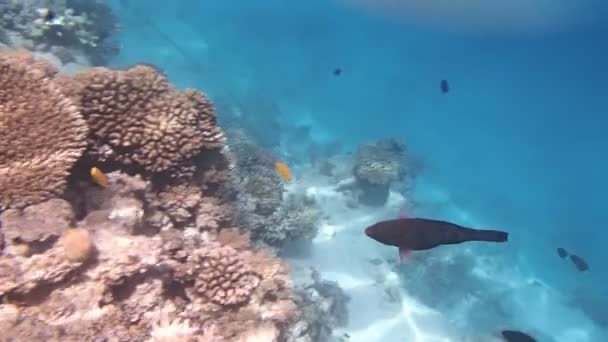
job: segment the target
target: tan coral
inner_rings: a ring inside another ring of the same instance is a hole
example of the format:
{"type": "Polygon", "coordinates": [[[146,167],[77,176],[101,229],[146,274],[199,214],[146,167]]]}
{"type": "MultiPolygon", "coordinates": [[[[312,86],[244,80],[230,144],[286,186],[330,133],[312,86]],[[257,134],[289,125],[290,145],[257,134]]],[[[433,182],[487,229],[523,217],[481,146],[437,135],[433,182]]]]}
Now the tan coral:
{"type": "Polygon", "coordinates": [[[83,262],[90,258],[94,252],[95,248],[91,235],[88,230],[81,228],[75,228],[73,229],[69,229],[65,231],[62,238],[62,242],[66,258],[71,261],[79,262],[83,262]]]}
{"type": "Polygon", "coordinates": [[[218,231],[228,223],[233,221],[233,209],[228,204],[222,203],[217,199],[213,197],[203,197],[197,211],[196,224],[197,228],[204,231],[218,231]]]}
{"type": "Polygon", "coordinates": [[[198,265],[195,281],[195,287],[197,292],[216,304],[225,306],[238,305],[246,303],[261,281],[261,276],[253,271],[248,266],[241,258],[236,250],[228,246],[215,245],[212,247],[210,243],[209,245],[196,250],[191,256],[191,265],[198,265]]]}
{"type": "Polygon", "coordinates": [[[200,189],[189,184],[179,184],[181,185],[172,186],[157,193],[156,198],[149,198],[150,203],[158,207],[171,218],[173,222],[180,224],[193,220],[194,212],[201,202],[202,198],[202,193],[200,189]]]}
{"type": "Polygon", "coordinates": [[[198,154],[204,148],[222,147],[224,139],[223,133],[217,125],[216,113],[208,98],[203,93],[189,89],[180,93],[171,86],[165,77],[154,68],[142,64],[126,70],[112,70],[105,68],[95,68],[74,77],[83,85],[80,94],[82,111],[91,129],[95,142],[99,145],[108,145],[116,154],[117,159],[125,164],[140,166],[151,172],[165,171],[198,154]]]}
{"type": "Polygon", "coordinates": [[[62,194],[65,189],[67,174],[86,148],[87,125],[81,116],[78,108],[72,101],[62,94],[59,87],[52,82],[53,68],[40,61],[33,62],[32,57],[24,53],[12,53],[1,52],[0,57],[0,147],[0,193],[3,193],[4,208],[22,208],[62,194]]]}

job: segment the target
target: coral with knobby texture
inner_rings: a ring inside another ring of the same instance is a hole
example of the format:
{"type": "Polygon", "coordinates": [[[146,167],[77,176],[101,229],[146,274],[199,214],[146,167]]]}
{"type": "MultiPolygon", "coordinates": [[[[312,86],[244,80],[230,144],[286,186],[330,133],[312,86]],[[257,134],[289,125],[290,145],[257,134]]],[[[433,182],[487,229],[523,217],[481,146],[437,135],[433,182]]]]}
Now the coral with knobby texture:
{"type": "Polygon", "coordinates": [[[92,184],[79,189],[83,202],[78,204],[76,230],[85,230],[95,251],[92,258],[69,258],[66,254],[66,239],[58,239],[32,257],[22,257],[11,254],[0,256],[0,295],[6,304],[0,307],[1,324],[6,325],[3,337],[19,340],[57,340],[94,341],[98,339],[152,341],[208,340],[213,341],[247,341],[250,336],[269,336],[274,339],[297,317],[298,310],[291,296],[291,287],[287,267],[269,252],[252,250],[247,237],[235,229],[221,229],[217,232],[201,232],[196,226],[185,229],[163,228],[161,232],[143,229],[144,235],[136,226],[145,225],[148,205],[144,192],[151,191],[149,182],[133,176],[111,173],[108,188],[101,190],[92,184]],[[151,313],[164,312],[161,318],[151,313]]]}
{"type": "Polygon", "coordinates": [[[372,144],[368,144],[360,146],[355,157],[355,164],[353,169],[353,173],[361,193],[359,197],[359,201],[364,204],[374,206],[380,206],[385,204],[388,197],[390,184],[395,181],[402,179],[405,173],[404,157],[405,155],[405,145],[401,142],[395,139],[385,139],[372,144]]]}
{"type": "Polygon", "coordinates": [[[52,82],[53,68],[41,61],[34,61],[29,54],[2,52],[0,56],[0,147],[0,192],[3,196],[4,208],[23,208],[63,194],[66,184],[66,179],[71,168],[82,154],[86,146],[87,126],[80,114],[79,109],[71,100],[62,94],[60,89],[52,82]]]}
{"type": "Polygon", "coordinates": [[[180,93],[170,85],[166,78],[154,68],[142,64],[125,70],[113,70],[105,68],[95,68],[75,76],[81,87],[78,98],[82,113],[91,129],[91,137],[93,148],[98,151],[104,151],[105,156],[126,166],[138,167],[152,173],[165,171],[182,163],[197,155],[204,149],[218,148],[223,146],[223,133],[217,124],[216,113],[211,103],[204,94],[196,90],[188,89],[180,93]]]}
{"type": "Polygon", "coordinates": [[[191,255],[189,262],[199,266],[194,270],[197,274],[194,285],[196,290],[200,295],[208,297],[210,301],[216,304],[226,306],[242,304],[247,302],[256,288],[259,284],[261,280],[261,276],[251,270],[232,247],[219,245],[197,250],[191,255]]]}

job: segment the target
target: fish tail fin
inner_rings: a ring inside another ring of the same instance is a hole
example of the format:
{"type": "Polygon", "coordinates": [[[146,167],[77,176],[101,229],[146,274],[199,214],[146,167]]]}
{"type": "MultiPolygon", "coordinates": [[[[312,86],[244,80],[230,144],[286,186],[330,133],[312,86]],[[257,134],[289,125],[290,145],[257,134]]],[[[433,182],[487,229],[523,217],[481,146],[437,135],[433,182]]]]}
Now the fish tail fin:
{"type": "Polygon", "coordinates": [[[507,232],[492,230],[475,230],[472,234],[472,239],[477,241],[500,242],[504,242],[508,241],[508,234],[507,232]]]}

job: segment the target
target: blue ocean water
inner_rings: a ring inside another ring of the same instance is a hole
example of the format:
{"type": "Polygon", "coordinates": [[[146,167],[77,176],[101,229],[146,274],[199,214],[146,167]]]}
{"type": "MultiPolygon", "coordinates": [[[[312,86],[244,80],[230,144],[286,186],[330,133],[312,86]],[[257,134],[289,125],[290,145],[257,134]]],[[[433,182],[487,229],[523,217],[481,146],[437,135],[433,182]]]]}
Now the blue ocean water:
{"type": "MultiPolygon", "coordinates": [[[[143,61],[157,65],[179,86],[203,89],[215,102],[252,101],[273,103],[280,107],[278,129],[272,119],[259,112],[259,129],[272,139],[300,125],[310,125],[312,139],[319,143],[340,142],[348,151],[365,142],[392,136],[401,138],[425,166],[417,190],[424,199],[425,184],[439,184],[453,201],[487,225],[511,232],[510,247],[525,257],[511,260],[514,268],[527,267],[553,287],[567,292],[579,287],[607,298],[606,281],[608,230],[606,223],[608,185],[606,153],[608,149],[608,43],[608,10],[593,1],[581,2],[576,11],[568,7],[551,29],[540,29],[528,22],[519,31],[497,19],[490,26],[485,19],[476,30],[476,19],[487,18],[473,7],[467,31],[450,24],[450,9],[438,20],[400,16],[397,9],[386,11],[344,1],[310,1],[291,3],[273,0],[260,0],[256,2],[127,0],[112,2],[123,26],[120,38],[123,50],[113,64],[121,67],[143,61]],[[555,255],[557,246],[575,251],[588,261],[592,270],[583,274],[572,271],[555,255]],[[444,95],[438,87],[441,79],[449,80],[450,92],[444,95]],[[332,72],[338,67],[342,72],[338,78],[332,72]]],[[[536,0],[524,5],[534,9],[535,16],[551,15],[566,2],[548,3],[536,0]]],[[[450,212],[434,212],[422,205],[420,213],[455,219],[450,212]]],[[[297,178],[300,156],[291,154],[290,160],[297,178]]],[[[530,23],[540,20],[532,15],[530,23]]],[[[426,14],[437,9],[423,9],[426,14]]]]}

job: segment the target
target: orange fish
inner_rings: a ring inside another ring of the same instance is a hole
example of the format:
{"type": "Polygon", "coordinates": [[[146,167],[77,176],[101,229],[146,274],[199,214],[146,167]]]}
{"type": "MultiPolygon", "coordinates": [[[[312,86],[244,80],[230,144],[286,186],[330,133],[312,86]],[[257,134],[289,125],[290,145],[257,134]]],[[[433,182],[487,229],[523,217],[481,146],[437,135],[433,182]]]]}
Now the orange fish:
{"type": "Polygon", "coordinates": [[[91,169],[90,173],[94,182],[104,188],[108,187],[108,182],[107,177],[99,168],[95,167],[91,168],[91,169]]]}
{"type": "Polygon", "coordinates": [[[275,167],[278,173],[283,180],[284,182],[289,183],[291,180],[291,172],[289,168],[285,163],[281,162],[275,162],[275,167]]]}

